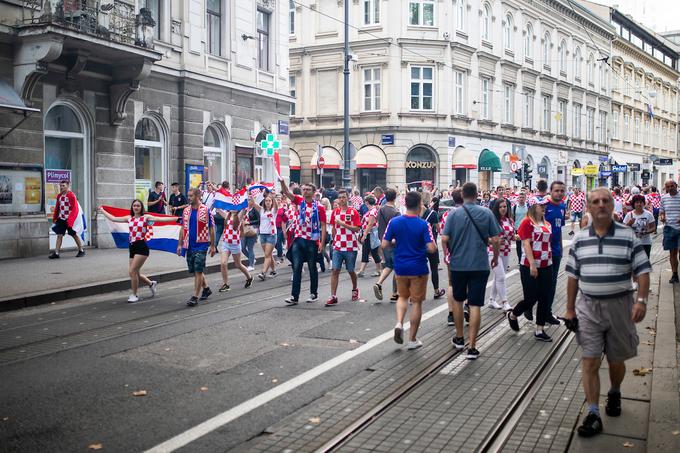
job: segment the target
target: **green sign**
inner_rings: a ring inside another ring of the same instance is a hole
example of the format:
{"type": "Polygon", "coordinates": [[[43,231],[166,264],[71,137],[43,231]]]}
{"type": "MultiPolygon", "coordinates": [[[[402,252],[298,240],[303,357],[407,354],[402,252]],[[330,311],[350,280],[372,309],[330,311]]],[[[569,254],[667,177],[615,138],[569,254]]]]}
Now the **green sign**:
{"type": "Polygon", "coordinates": [[[281,143],[279,139],[272,134],[267,134],[267,139],[260,142],[260,147],[265,153],[264,157],[273,157],[277,151],[281,149],[281,143]]]}

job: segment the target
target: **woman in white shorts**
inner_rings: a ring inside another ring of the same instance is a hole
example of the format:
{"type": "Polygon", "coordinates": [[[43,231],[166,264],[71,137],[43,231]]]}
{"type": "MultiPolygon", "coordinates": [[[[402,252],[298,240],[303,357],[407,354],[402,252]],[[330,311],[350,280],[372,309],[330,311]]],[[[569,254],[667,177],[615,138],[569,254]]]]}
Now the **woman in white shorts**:
{"type": "Polygon", "coordinates": [[[218,292],[224,292],[229,291],[230,287],[228,283],[228,267],[227,269],[229,255],[231,255],[235,266],[243,273],[246,278],[245,288],[249,288],[252,284],[253,278],[241,261],[241,228],[244,211],[239,212],[235,211],[228,212],[217,208],[217,211],[225,220],[222,243],[220,253],[220,267],[223,280],[223,284],[218,292]]]}
{"type": "Polygon", "coordinates": [[[269,276],[276,276],[275,260],[273,258],[273,253],[277,238],[276,216],[278,211],[278,205],[272,193],[268,192],[259,205],[253,201],[253,208],[260,213],[259,234],[260,243],[262,247],[264,255],[263,268],[262,272],[258,274],[258,278],[263,281],[266,279],[267,271],[270,271],[269,276]]]}

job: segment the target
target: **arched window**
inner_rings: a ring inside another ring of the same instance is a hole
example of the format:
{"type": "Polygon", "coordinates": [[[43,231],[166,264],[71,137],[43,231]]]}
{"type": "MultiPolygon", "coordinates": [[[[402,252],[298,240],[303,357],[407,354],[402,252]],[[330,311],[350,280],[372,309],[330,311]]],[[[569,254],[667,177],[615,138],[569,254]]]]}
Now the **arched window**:
{"type": "Polygon", "coordinates": [[[566,52],[567,54],[566,45],[567,45],[565,40],[561,40],[558,50],[559,64],[559,70],[562,72],[566,72],[566,52]]]}
{"type": "Polygon", "coordinates": [[[406,181],[407,187],[421,187],[428,184],[436,186],[437,182],[437,157],[430,147],[422,145],[417,145],[408,152],[406,158],[406,181]]]}
{"type": "Polygon", "coordinates": [[[504,29],[503,36],[504,48],[509,50],[513,50],[513,20],[511,15],[507,14],[504,21],[503,25],[504,29]]]}
{"type": "Polygon", "coordinates": [[[481,35],[483,40],[490,41],[491,39],[492,15],[491,7],[488,3],[484,3],[482,11],[481,35]]]}
{"type": "Polygon", "coordinates": [[[581,52],[579,47],[577,47],[574,52],[574,75],[575,79],[580,80],[581,80],[582,76],[582,57],[581,52]]]}
{"type": "Polygon", "coordinates": [[[164,182],[164,166],[165,150],[164,137],[158,123],[150,117],[144,117],[138,121],[135,130],[135,192],[136,196],[146,202],[149,190],[152,190],[156,181],[164,182]]]}
{"type": "Polygon", "coordinates": [[[594,84],[594,78],[595,64],[593,54],[591,53],[588,58],[587,67],[587,82],[590,86],[594,84]]]}
{"type": "Polygon", "coordinates": [[[544,36],[543,45],[543,65],[550,66],[550,49],[552,45],[551,41],[551,37],[549,32],[546,32],[544,36]]]}
{"type": "Polygon", "coordinates": [[[527,23],[526,28],[526,33],[524,43],[524,49],[526,57],[533,58],[533,28],[531,23],[527,23]]]}
{"type": "Polygon", "coordinates": [[[225,151],[224,142],[221,135],[216,127],[212,125],[207,127],[204,136],[204,144],[203,149],[206,180],[219,183],[226,179],[224,170],[225,156],[225,151]]]}

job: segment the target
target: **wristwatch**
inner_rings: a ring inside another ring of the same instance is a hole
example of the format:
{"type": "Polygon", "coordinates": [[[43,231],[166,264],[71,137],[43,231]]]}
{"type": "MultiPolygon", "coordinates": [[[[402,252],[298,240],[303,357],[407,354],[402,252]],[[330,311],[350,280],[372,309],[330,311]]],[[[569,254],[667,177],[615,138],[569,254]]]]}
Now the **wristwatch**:
{"type": "Polygon", "coordinates": [[[644,305],[647,305],[647,298],[639,297],[636,299],[636,303],[640,303],[644,305]]]}

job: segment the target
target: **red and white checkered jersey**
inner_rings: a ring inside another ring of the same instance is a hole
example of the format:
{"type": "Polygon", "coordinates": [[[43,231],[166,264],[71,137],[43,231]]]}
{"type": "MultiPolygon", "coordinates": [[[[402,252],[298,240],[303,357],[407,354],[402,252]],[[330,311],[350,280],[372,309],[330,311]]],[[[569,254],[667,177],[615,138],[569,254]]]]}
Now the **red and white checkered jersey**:
{"type": "Polygon", "coordinates": [[[661,197],[659,193],[657,192],[653,192],[647,195],[646,196],[646,201],[651,205],[653,209],[660,209],[661,205],[661,197]]]}
{"type": "Polygon", "coordinates": [[[623,212],[623,208],[624,200],[622,196],[618,195],[613,195],[614,203],[614,213],[620,214],[623,212]]]}
{"type": "MultiPolygon", "coordinates": [[[[549,223],[545,222],[541,225],[535,225],[528,216],[521,223],[517,232],[521,240],[530,239],[530,243],[533,251],[533,258],[537,268],[543,268],[552,265],[552,252],[550,244],[551,236],[551,227],[549,223]]],[[[531,266],[522,247],[522,253],[521,264],[528,267],[531,266]]]]}
{"type": "MultiPolygon", "coordinates": [[[[453,210],[446,210],[442,215],[440,220],[439,227],[440,232],[444,231],[444,227],[446,223],[448,216],[453,210]]],[[[444,260],[446,264],[450,264],[450,252],[448,248],[444,248],[444,260]]]]}
{"type": "Polygon", "coordinates": [[[358,211],[363,203],[363,198],[359,195],[353,195],[349,200],[350,205],[356,210],[358,211]]]}
{"type": "Polygon", "coordinates": [[[62,220],[67,220],[73,207],[70,202],[68,194],[69,192],[65,194],[60,193],[57,197],[57,204],[56,208],[54,208],[58,210],[58,218],[62,220]]]}
{"type": "Polygon", "coordinates": [[[369,209],[364,215],[361,222],[361,228],[362,232],[364,232],[371,218],[374,219],[374,228],[377,228],[377,218],[378,208],[376,207],[372,207],[374,208],[369,209]]]}
{"type": "Polygon", "coordinates": [[[241,241],[241,237],[240,228],[235,228],[233,219],[231,215],[230,215],[227,221],[226,219],[223,234],[223,238],[224,242],[230,245],[240,245],[241,241]]]}
{"type": "Polygon", "coordinates": [[[585,192],[579,192],[579,194],[573,194],[569,197],[569,201],[570,207],[571,212],[583,212],[585,205],[585,192]]]}
{"type": "Polygon", "coordinates": [[[148,235],[150,228],[149,224],[147,222],[146,217],[143,216],[139,217],[132,217],[128,220],[129,236],[129,243],[131,244],[137,241],[144,241],[148,239],[148,235]]]}
{"type": "Polygon", "coordinates": [[[359,228],[361,221],[360,216],[357,210],[349,206],[344,212],[339,208],[332,211],[330,223],[335,227],[335,232],[333,236],[333,250],[338,251],[357,251],[359,246],[358,241],[358,233],[351,230],[343,226],[336,225],[336,219],[348,224],[359,228]]]}
{"type": "MultiPolygon", "coordinates": [[[[312,203],[306,203],[305,214],[304,212],[305,220],[304,224],[302,223],[300,218],[302,213],[296,213],[296,219],[295,238],[300,238],[309,240],[313,240],[312,221],[312,217],[315,203],[317,207],[319,222],[319,234],[321,234],[321,222],[325,223],[326,217],[326,212],[324,206],[314,200],[312,203]]],[[[300,208],[301,204],[305,199],[301,196],[295,196],[294,204],[298,205],[298,209],[300,208]]]]}
{"type": "MultiPolygon", "coordinates": [[[[515,232],[514,222],[506,216],[501,219],[500,226],[502,231],[499,235],[500,240],[499,245],[499,256],[509,256],[511,249],[511,244],[513,240],[515,232]]],[[[493,247],[488,245],[488,251],[489,255],[493,255],[493,247]]]]}

